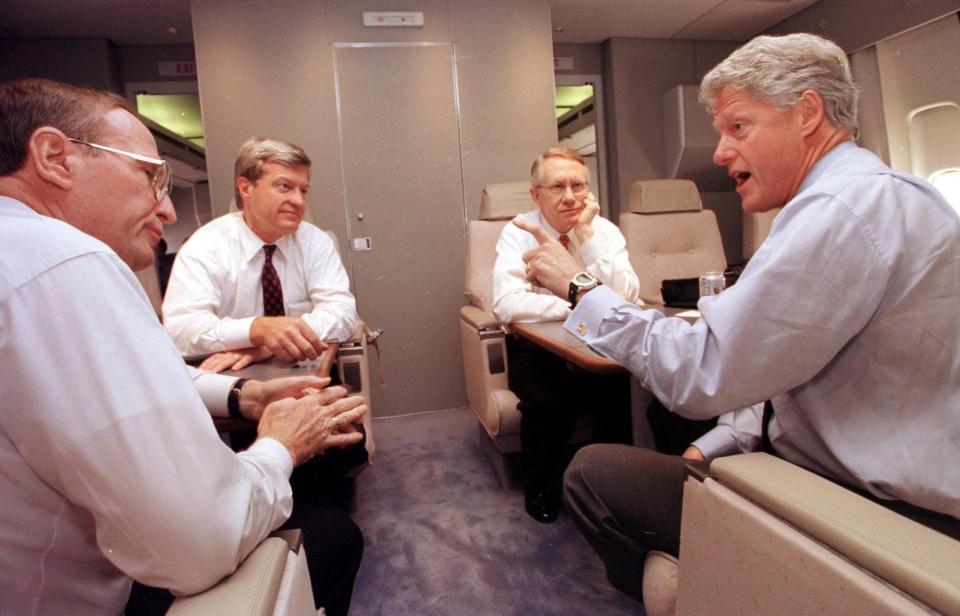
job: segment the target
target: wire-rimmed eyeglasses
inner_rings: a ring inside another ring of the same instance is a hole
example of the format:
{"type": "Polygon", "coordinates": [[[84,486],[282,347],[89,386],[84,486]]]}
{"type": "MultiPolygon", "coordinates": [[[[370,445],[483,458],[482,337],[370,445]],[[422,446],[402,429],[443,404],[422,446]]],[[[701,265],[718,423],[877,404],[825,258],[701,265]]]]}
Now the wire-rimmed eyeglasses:
{"type": "Polygon", "coordinates": [[[538,188],[546,190],[550,195],[559,196],[565,193],[568,188],[571,190],[574,195],[581,195],[589,190],[589,184],[582,182],[575,182],[568,184],[560,184],[560,183],[547,186],[538,185],[538,188]]]}
{"type": "Polygon", "coordinates": [[[149,164],[154,166],[149,173],[155,197],[158,203],[168,194],[172,184],[172,173],[169,164],[164,160],[133,153],[110,147],[77,139],[68,138],[69,141],[93,148],[129,157],[135,160],[149,164]]]}

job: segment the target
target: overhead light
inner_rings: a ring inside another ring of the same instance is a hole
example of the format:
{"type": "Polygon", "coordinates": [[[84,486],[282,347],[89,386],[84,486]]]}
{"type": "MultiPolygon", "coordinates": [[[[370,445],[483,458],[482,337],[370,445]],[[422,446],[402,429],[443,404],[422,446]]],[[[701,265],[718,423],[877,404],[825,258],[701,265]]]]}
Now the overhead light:
{"type": "Polygon", "coordinates": [[[564,27],[562,26],[554,26],[553,29],[553,31],[559,33],[564,31],[564,27]]]}
{"type": "Polygon", "coordinates": [[[177,28],[173,26],[170,26],[165,29],[168,34],[175,35],[179,32],[177,28]]]}

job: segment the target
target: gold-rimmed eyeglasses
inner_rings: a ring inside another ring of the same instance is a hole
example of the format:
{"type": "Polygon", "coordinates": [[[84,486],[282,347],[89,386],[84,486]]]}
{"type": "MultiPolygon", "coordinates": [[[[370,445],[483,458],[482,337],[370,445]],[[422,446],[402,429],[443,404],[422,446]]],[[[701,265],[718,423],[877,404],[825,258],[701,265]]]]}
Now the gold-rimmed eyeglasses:
{"type": "Polygon", "coordinates": [[[582,182],[575,182],[568,184],[560,184],[560,183],[547,186],[539,185],[538,188],[546,190],[550,195],[559,196],[565,193],[567,189],[570,189],[574,195],[581,195],[589,190],[589,184],[582,182]]]}
{"type": "Polygon", "coordinates": [[[97,149],[128,157],[141,162],[149,164],[153,166],[149,173],[154,194],[158,204],[168,194],[172,184],[172,173],[169,164],[164,160],[133,153],[110,147],[77,139],[68,138],[69,141],[97,149]]]}

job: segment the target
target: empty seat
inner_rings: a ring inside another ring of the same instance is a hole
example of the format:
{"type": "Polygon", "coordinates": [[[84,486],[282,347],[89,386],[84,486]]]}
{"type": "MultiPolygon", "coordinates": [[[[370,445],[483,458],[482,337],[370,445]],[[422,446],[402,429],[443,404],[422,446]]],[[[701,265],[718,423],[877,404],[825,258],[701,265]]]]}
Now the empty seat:
{"type": "Polygon", "coordinates": [[[640,280],[640,298],[646,302],[662,305],[661,282],[666,279],[694,278],[705,272],[722,271],[727,267],[716,217],[712,211],[704,210],[695,184],[691,180],[668,179],[635,182],[631,187],[627,210],[620,215],[619,226],[625,238],[632,265],[640,280]]]}

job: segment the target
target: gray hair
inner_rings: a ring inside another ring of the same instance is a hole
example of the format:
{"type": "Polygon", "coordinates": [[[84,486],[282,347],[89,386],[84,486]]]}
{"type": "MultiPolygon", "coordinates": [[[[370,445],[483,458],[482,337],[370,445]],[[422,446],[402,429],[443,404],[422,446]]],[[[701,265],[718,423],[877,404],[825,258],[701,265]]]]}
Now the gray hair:
{"type": "Polygon", "coordinates": [[[801,33],[781,36],[759,36],[739,48],[704,77],[700,87],[700,99],[711,111],[722,90],[728,86],[744,91],[751,98],[764,101],[781,108],[792,107],[805,90],[815,90],[823,100],[826,115],[833,124],[856,135],[858,129],[857,104],[859,91],[852,79],[848,60],[842,49],[831,41],[812,34],[801,33]]]}
{"type": "Polygon", "coordinates": [[[292,167],[308,167],[312,164],[310,159],[302,148],[292,143],[265,137],[252,137],[243,143],[236,159],[234,170],[234,185],[236,205],[238,209],[244,209],[236,182],[242,176],[255,183],[262,175],[264,165],[268,163],[277,163],[292,167]]]}
{"type": "Polygon", "coordinates": [[[559,158],[576,162],[583,166],[587,172],[587,177],[589,182],[589,169],[584,158],[575,150],[567,147],[557,146],[546,150],[534,160],[531,169],[531,183],[533,187],[537,187],[541,180],[541,170],[542,166],[547,159],[554,158],[559,158]]]}

